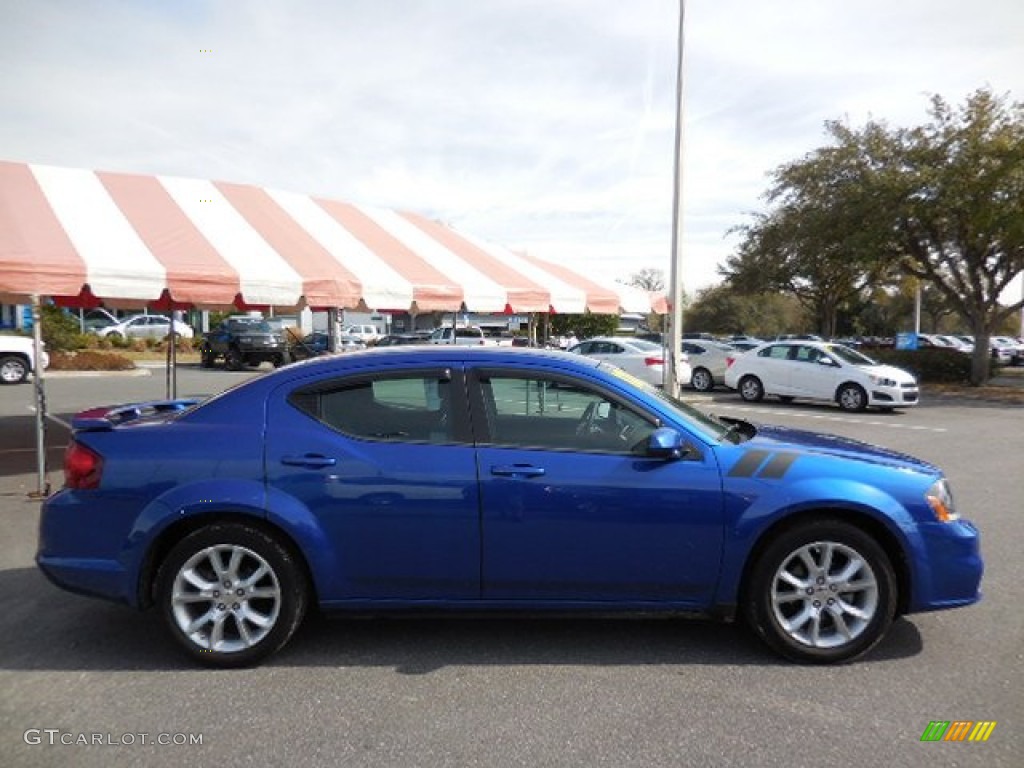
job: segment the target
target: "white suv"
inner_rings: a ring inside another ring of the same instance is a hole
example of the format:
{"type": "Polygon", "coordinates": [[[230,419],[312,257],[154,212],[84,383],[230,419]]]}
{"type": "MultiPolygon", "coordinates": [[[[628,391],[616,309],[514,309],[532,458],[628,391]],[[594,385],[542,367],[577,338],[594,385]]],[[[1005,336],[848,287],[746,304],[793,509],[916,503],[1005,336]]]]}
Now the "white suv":
{"type": "Polygon", "coordinates": [[[357,324],[353,325],[344,326],[341,331],[342,334],[354,337],[359,339],[368,345],[375,343],[381,338],[381,334],[375,325],[369,324],[357,324]]]}
{"type": "MultiPolygon", "coordinates": [[[[20,383],[26,380],[29,373],[35,371],[33,339],[25,337],[0,334],[0,384],[7,385],[20,383]]],[[[44,349],[41,353],[41,360],[44,370],[49,364],[49,358],[44,349]]]]}
{"type": "Polygon", "coordinates": [[[431,344],[452,344],[466,346],[487,346],[489,343],[482,329],[474,326],[457,328],[453,330],[450,326],[436,329],[431,333],[429,340],[431,344]]]}

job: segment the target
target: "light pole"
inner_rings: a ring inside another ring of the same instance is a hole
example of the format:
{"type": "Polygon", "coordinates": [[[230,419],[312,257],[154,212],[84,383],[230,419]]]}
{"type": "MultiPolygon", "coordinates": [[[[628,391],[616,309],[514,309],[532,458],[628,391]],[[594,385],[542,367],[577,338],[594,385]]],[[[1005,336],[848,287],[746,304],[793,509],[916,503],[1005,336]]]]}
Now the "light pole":
{"type": "Polygon", "coordinates": [[[677,56],[676,113],[674,169],[673,220],[671,263],[670,273],[668,347],[665,357],[664,382],[665,392],[674,397],[679,397],[681,384],[678,379],[682,337],[682,239],[683,216],[682,211],[683,174],[682,170],[683,154],[683,65],[685,10],[685,0],[679,0],[679,18],[677,56]]]}

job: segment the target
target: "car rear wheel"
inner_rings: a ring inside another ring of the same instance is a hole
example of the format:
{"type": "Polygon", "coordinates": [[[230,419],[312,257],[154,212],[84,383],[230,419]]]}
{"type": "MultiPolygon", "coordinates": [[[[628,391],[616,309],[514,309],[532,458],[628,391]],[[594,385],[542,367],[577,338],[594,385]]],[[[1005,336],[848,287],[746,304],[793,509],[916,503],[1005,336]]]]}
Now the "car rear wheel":
{"type": "Polygon", "coordinates": [[[274,367],[281,367],[287,365],[291,362],[291,356],[289,352],[285,351],[275,358],[273,363],[274,367]]]}
{"type": "Polygon", "coordinates": [[[24,358],[17,356],[11,355],[0,358],[0,383],[7,385],[17,384],[26,380],[29,372],[29,367],[24,358]]]}
{"type": "Polygon", "coordinates": [[[712,375],[706,368],[698,368],[692,373],[691,380],[691,385],[697,391],[704,392],[711,391],[714,386],[714,380],[712,375]]]}
{"type": "Polygon", "coordinates": [[[841,386],[838,391],[836,398],[839,405],[843,410],[852,411],[863,411],[867,406],[868,399],[866,393],[862,387],[856,384],[848,383],[841,386]]]}
{"type": "Polygon", "coordinates": [[[254,664],[281,648],[295,632],[305,612],[307,591],[302,572],[291,553],[274,538],[260,529],[239,523],[216,523],[193,532],[174,547],[159,570],[156,585],[157,600],[171,633],[190,655],[205,665],[219,667],[238,667],[254,664]]]}
{"type": "Polygon", "coordinates": [[[743,608],[748,624],[767,645],[785,657],[801,662],[822,663],[848,661],[866,653],[879,642],[892,622],[896,610],[897,590],[893,569],[887,555],[878,542],[862,530],[842,521],[825,519],[802,524],[776,537],[759,556],[750,573],[743,608]]]}
{"type": "Polygon", "coordinates": [[[749,402],[757,402],[762,400],[764,396],[764,389],[760,380],[756,377],[751,375],[746,375],[740,380],[738,388],[742,399],[749,402]]]}

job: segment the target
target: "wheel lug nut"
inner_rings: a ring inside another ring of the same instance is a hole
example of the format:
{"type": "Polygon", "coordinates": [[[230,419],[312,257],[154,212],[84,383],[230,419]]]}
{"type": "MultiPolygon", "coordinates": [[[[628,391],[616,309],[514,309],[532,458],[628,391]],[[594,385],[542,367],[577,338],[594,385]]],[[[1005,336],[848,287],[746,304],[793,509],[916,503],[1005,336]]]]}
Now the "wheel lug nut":
{"type": "Polygon", "coordinates": [[[226,580],[226,581],[223,582],[223,584],[225,588],[230,589],[231,587],[231,582],[226,580]]]}
{"type": "Polygon", "coordinates": [[[244,589],[239,588],[239,589],[236,590],[236,594],[239,596],[243,596],[244,594],[244,589]]]}
{"type": "Polygon", "coordinates": [[[821,606],[821,602],[816,600],[816,601],[813,602],[814,607],[816,608],[820,608],[821,606]]]}
{"type": "Polygon", "coordinates": [[[217,590],[216,589],[213,593],[213,595],[215,598],[219,598],[220,596],[220,592],[217,590]]]}
{"type": "Polygon", "coordinates": [[[217,610],[221,611],[225,610],[226,607],[224,603],[219,603],[217,606],[217,610]]]}
{"type": "Polygon", "coordinates": [[[236,611],[239,610],[240,606],[237,602],[232,605],[232,609],[236,611]]]}
{"type": "Polygon", "coordinates": [[[812,588],[807,588],[806,590],[806,594],[811,595],[814,593],[814,589],[812,588]]]}
{"type": "Polygon", "coordinates": [[[819,576],[816,581],[820,585],[825,583],[825,579],[823,576],[819,576]]]}
{"type": "Polygon", "coordinates": [[[833,598],[829,598],[827,602],[829,606],[830,605],[832,605],[836,602],[835,601],[833,598]]]}

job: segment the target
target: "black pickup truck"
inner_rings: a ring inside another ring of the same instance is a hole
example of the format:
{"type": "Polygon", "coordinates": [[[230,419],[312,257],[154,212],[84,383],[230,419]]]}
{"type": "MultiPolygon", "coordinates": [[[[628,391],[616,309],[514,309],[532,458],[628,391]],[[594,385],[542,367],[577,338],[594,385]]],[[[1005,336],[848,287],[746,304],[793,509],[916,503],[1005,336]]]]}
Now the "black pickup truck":
{"type": "Polygon", "coordinates": [[[291,357],[283,334],[275,330],[262,318],[245,316],[226,318],[216,329],[204,334],[200,347],[202,367],[212,367],[219,358],[223,358],[225,367],[229,370],[240,370],[246,366],[256,366],[266,361],[278,367],[291,362],[291,357]]]}

